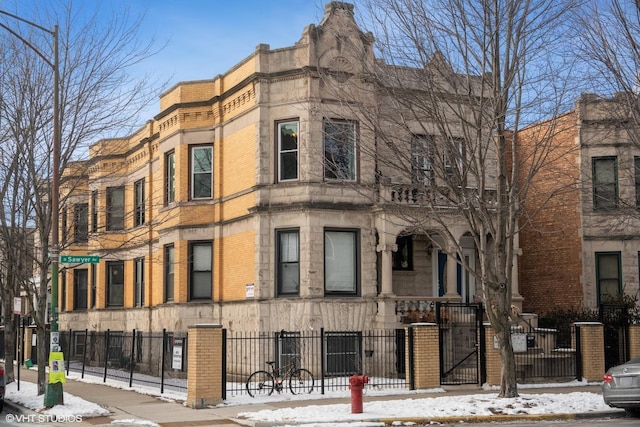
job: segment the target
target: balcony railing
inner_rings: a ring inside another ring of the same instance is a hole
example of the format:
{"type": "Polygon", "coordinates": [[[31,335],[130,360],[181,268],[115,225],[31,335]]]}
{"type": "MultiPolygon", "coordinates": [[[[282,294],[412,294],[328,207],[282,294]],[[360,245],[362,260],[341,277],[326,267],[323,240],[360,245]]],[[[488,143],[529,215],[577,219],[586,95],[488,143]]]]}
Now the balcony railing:
{"type": "MultiPolygon", "coordinates": [[[[432,205],[445,206],[452,204],[451,199],[455,199],[456,195],[454,194],[449,195],[451,190],[445,187],[404,184],[388,184],[380,186],[379,198],[381,203],[386,203],[409,206],[414,205],[418,206],[428,204],[432,205]]],[[[485,190],[483,203],[488,204],[495,203],[497,194],[494,189],[485,190]]],[[[466,187],[464,197],[468,201],[473,200],[474,194],[477,199],[477,189],[470,187],[466,187]]]]}

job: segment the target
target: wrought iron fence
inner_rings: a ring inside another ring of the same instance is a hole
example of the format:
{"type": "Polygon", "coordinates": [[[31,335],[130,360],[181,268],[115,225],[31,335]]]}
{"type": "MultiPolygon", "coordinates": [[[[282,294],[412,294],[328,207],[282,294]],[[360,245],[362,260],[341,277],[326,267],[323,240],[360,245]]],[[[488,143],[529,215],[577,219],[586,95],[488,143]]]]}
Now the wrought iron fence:
{"type": "Polygon", "coordinates": [[[162,394],[166,389],[183,392],[187,389],[187,333],[145,333],[134,330],[129,332],[108,330],[103,332],[81,331],[68,330],[60,332],[60,344],[67,360],[67,372],[78,372],[83,379],[87,375],[100,377],[105,381],[111,379],[127,382],[131,388],[134,384],[160,388],[162,394]]]}
{"type": "Polygon", "coordinates": [[[578,372],[576,344],[576,335],[575,326],[561,331],[553,328],[531,328],[527,332],[516,330],[512,332],[512,343],[514,351],[517,380],[524,383],[553,379],[572,379],[578,377],[578,372]]]}
{"type": "Polygon", "coordinates": [[[245,384],[251,373],[260,370],[270,370],[267,362],[275,362],[276,367],[285,365],[293,358],[297,358],[300,368],[308,369],[314,375],[314,389],[323,394],[327,390],[348,389],[350,376],[357,374],[367,375],[370,379],[367,387],[386,388],[406,388],[405,373],[405,344],[404,329],[364,331],[321,331],[283,331],[267,333],[243,332],[225,332],[226,352],[226,392],[232,395],[246,394],[245,384]]]}

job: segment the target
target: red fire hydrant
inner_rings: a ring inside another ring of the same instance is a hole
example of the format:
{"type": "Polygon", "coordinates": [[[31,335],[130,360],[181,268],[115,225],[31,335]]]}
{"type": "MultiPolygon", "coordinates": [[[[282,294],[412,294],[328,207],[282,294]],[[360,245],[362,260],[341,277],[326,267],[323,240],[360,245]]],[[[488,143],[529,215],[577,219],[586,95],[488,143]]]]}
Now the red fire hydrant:
{"type": "Polygon", "coordinates": [[[351,413],[363,413],[363,405],[362,392],[365,384],[369,383],[369,377],[362,375],[352,375],[349,380],[349,387],[351,391],[351,413]]]}

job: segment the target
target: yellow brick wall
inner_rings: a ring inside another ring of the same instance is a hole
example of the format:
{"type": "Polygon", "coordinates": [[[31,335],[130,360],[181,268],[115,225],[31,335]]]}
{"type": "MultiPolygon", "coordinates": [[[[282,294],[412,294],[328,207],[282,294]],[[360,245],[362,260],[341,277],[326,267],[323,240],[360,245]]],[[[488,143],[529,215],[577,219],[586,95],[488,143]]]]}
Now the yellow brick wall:
{"type": "Polygon", "coordinates": [[[221,81],[224,90],[228,90],[232,88],[253,74],[256,70],[256,56],[253,56],[244,62],[236,65],[232,71],[225,75],[223,77],[221,81]]]}
{"type": "Polygon", "coordinates": [[[188,349],[187,400],[186,405],[194,409],[203,408],[209,405],[220,403],[222,399],[222,354],[211,349],[222,349],[222,328],[218,325],[195,325],[188,328],[188,349]]]}
{"type": "Polygon", "coordinates": [[[164,302],[164,247],[160,246],[158,251],[153,253],[151,262],[148,263],[151,270],[147,276],[147,284],[149,291],[146,296],[149,305],[153,306],[161,304],[164,302]]]}
{"type": "Polygon", "coordinates": [[[245,232],[236,234],[231,236],[227,236],[222,239],[217,239],[214,249],[218,255],[214,264],[214,277],[219,279],[214,281],[214,287],[217,299],[222,301],[241,300],[246,298],[246,284],[251,283],[255,283],[255,255],[256,251],[255,244],[255,230],[250,230],[245,232]]]}
{"type": "Polygon", "coordinates": [[[174,255],[175,259],[174,272],[174,303],[183,303],[188,301],[189,272],[188,255],[188,241],[181,240],[174,242],[175,251],[174,255]]]}
{"type": "Polygon", "coordinates": [[[106,301],[106,297],[105,274],[106,266],[105,262],[101,260],[100,264],[96,264],[96,278],[97,282],[96,291],[96,298],[95,307],[98,309],[105,308],[106,301]]]}
{"type": "Polygon", "coordinates": [[[499,349],[494,348],[494,340],[495,332],[491,326],[485,323],[485,334],[486,350],[485,354],[486,368],[486,383],[489,385],[500,385],[501,379],[501,359],[499,349]]]}
{"type": "Polygon", "coordinates": [[[635,357],[640,356],[640,325],[629,325],[629,355],[630,359],[635,357]]]}
{"type": "MultiPolygon", "coordinates": [[[[180,139],[192,141],[184,130],[212,128],[222,120],[230,120],[255,106],[255,87],[250,84],[243,88],[235,87],[253,74],[256,67],[255,58],[237,65],[228,75],[209,80],[179,83],[160,96],[161,112],[176,104],[207,101],[221,94],[220,100],[209,105],[183,106],[155,121],[151,120],[128,137],[100,140],[90,147],[89,158],[95,160],[87,170],[88,180],[76,189],[81,189],[89,203],[91,190],[98,190],[98,227],[102,232],[106,223],[106,187],[125,185],[125,231],[92,235],[88,246],[77,248],[79,256],[86,253],[102,253],[102,261],[96,268],[96,309],[104,309],[106,302],[106,285],[105,262],[109,260],[125,260],[124,307],[134,307],[134,258],[145,255],[145,306],[165,304],[164,279],[164,241],[160,237],[189,227],[212,228],[214,223],[248,215],[256,200],[252,194],[241,194],[256,185],[255,168],[256,124],[252,123],[225,136],[222,141],[202,141],[214,145],[214,198],[210,201],[190,203],[190,146],[180,139]],[[176,177],[175,183],[177,203],[168,207],[164,206],[165,190],[165,150],[163,140],[175,145],[176,177]],[[146,222],[153,225],[151,232],[147,226],[134,228],[134,181],[145,178],[146,222]],[[156,242],[154,252],[149,254],[149,242],[156,242]],[[237,90],[224,94],[232,87],[237,90]]],[[[230,300],[245,299],[245,284],[255,282],[255,232],[251,231],[214,239],[214,300],[230,300]]],[[[174,303],[188,302],[188,242],[184,240],[173,241],[175,249],[174,303]]],[[[67,274],[67,288],[65,294],[60,296],[59,305],[64,297],[65,308],[69,309],[73,302],[73,276],[71,270],[67,274]]],[[[89,294],[93,278],[89,273],[89,294]]],[[[76,168],[66,173],[82,171],[76,168]]],[[[70,225],[73,213],[69,209],[70,225]]],[[[90,205],[90,230],[92,222],[90,205]]]]}
{"type": "Polygon", "coordinates": [[[206,100],[211,99],[215,94],[215,85],[213,80],[205,80],[201,81],[182,82],[170,89],[168,91],[161,95],[160,104],[160,108],[161,112],[175,104],[206,100]]]}
{"type": "Polygon", "coordinates": [[[133,260],[126,260],[124,263],[124,295],[123,299],[124,307],[134,307],[134,290],[134,264],[133,260]]]}
{"type": "Polygon", "coordinates": [[[588,381],[592,381],[596,382],[601,381],[605,370],[604,343],[604,329],[602,324],[596,323],[577,323],[576,327],[580,328],[580,348],[582,363],[582,377],[588,381]]]}
{"type": "MultiPolygon", "coordinates": [[[[413,357],[413,376],[416,389],[424,389],[438,387],[440,386],[440,355],[439,330],[437,324],[417,324],[411,326],[413,329],[413,348],[414,352],[413,357]]],[[[406,365],[409,369],[407,369],[407,383],[409,383],[412,373],[410,372],[410,365],[407,360],[406,365]]],[[[406,354],[409,355],[408,340],[407,345],[406,354]]],[[[405,336],[409,336],[407,327],[405,336]]]]}
{"type": "Polygon", "coordinates": [[[255,157],[256,129],[254,123],[234,133],[235,134],[226,136],[220,143],[222,152],[215,161],[217,170],[221,171],[222,186],[222,192],[221,197],[226,197],[251,187],[256,184],[255,177],[255,157]]]}

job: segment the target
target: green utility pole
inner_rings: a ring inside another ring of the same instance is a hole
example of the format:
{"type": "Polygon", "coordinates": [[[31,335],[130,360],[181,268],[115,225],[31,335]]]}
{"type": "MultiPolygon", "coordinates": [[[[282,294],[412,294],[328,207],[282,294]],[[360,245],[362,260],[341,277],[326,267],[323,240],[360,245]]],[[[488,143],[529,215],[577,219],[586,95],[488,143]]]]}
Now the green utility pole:
{"type": "MultiPolygon", "coordinates": [[[[0,22],[0,26],[20,40],[37,54],[52,68],[54,73],[53,90],[53,137],[51,191],[51,224],[52,230],[51,237],[52,241],[50,251],[52,297],[50,314],[51,320],[50,329],[52,337],[57,336],[58,332],[58,305],[59,253],[59,185],[61,136],[59,98],[59,59],[58,36],[58,25],[55,25],[53,31],[30,21],[0,9],[0,14],[11,17],[49,34],[53,37],[54,60],[52,61],[37,48],[5,24],[0,22]]],[[[49,408],[59,404],[63,404],[63,391],[62,382],[50,382],[46,385],[44,401],[45,407],[49,408]]],[[[52,339],[50,352],[57,352],[61,350],[58,342],[54,344],[52,339]]]]}

